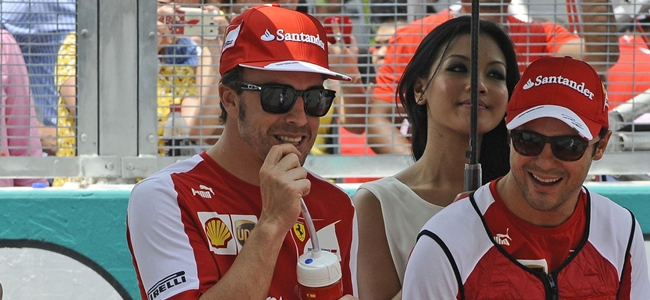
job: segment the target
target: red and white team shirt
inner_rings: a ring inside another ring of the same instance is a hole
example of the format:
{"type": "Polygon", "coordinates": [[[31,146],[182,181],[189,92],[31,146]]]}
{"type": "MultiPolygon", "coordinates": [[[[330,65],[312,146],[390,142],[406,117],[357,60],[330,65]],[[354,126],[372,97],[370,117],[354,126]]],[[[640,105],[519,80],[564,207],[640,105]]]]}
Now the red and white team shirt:
{"type": "Polygon", "coordinates": [[[404,283],[403,293],[404,299],[599,299],[650,299],[650,286],[642,231],[631,213],[605,197],[583,190],[574,214],[562,225],[551,228],[538,227],[523,221],[509,211],[496,192],[496,180],[478,189],[472,196],[455,202],[434,216],[425,224],[408,262],[404,283]]]}
{"type": "MultiPolygon", "coordinates": [[[[127,237],[138,279],[141,299],[195,299],[220,280],[229,269],[258,221],[262,207],[260,188],[242,181],[226,171],[206,154],[202,154],[172,165],[138,183],[132,190],[128,206],[127,221],[127,237]]],[[[308,178],[311,182],[310,195],[303,197],[317,230],[321,249],[330,251],[338,255],[342,266],[344,290],[346,294],[353,294],[353,280],[356,276],[356,232],[354,207],[346,192],[324,179],[309,173],[308,178]]],[[[269,293],[268,299],[297,299],[294,288],[297,284],[296,267],[299,256],[311,248],[311,238],[301,215],[292,229],[288,231],[279,254],[269,293]]]]}

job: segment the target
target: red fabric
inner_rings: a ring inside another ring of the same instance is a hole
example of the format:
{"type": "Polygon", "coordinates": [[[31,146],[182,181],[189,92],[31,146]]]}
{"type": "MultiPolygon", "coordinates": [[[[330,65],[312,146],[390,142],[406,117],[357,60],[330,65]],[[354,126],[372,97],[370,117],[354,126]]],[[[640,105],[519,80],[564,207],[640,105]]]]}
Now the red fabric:
{"type": "MultiPolygon", "coordinates": [[[[388,102],[396,102],[396,85],[399,80],[412,56],[416,51],[420,43],[428,33],[440,24],[455,16],[448,8],[438,13],[433,14],[397,29],[395,36],[390,41],[386,53],[383,65],[377,75],[377,83],[374,94],[374,98],[388,102]]],[[[530,63],[542,57],[549,56],[557,52],[560,47],[569,41],[579,38],[561,26],[548,22],[542,23],[538,22],[528,23],[510,15],[506,25],[509,33],[516,47],[516,51],[519,55],[518,59],[521,72],[530,63]]]]}
{"type": "Polygon", "coordinates": [[[375,155],[375,153],[367,144],[366,133],[360,134],[356,134],[346,130],[343,126],[339,126],[339,132],[340,154],[343,155],[375,155]]]}
{"type": "MultiPolygon", "coordinates": [[[[346,130],[343,126],[339,126],[339,134],[340,154],[343,155],[353,155],[351,156],[367,155],[369,156],[376,155],[374,151],[367,145],[366,135],[365,131],[363,134],[355,134],[346,130]]],[[[360,178],[352,177],[344,178],[344,183],[362,183],[376,180],[381,178],[379,177],[358,177],[360,178]]]]}
{"type": "Polygon", "coordinates": [[[608,95],[610,103],[609,110],[613,109],[622,103],[629,100],[635,96],[650,89],[650,51],[649,47],[641,37],[637,37],[626,35],[619,38],[619,49],[620,53],[618,62],[609,70],[608,77],[608,95]]]}
{"type": "Polygon", "coordinates": [[[586,222],[586,194],[581,192],[575,212],[569,219],[559,226],[551,228],[536,226],[524,221],[511,212],[505,205],[496,190],[496,184],[490,184],[490,189],[496,201],[485,214],[487,225],[494,234],[507,234],[509,246],[504,248],[516,259],[524,259],[531,260],[543,258],[548,261],[548,273],[557,269],[568,257],[572,249],[576,249],[582,239],[586,222]]]}

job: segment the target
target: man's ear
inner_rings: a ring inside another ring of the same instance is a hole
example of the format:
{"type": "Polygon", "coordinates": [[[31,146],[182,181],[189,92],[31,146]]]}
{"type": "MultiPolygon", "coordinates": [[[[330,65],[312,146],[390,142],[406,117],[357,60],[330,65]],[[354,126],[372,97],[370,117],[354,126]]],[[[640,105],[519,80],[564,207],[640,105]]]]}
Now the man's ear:
{"type": "Polygon", "coordinates": [[[220,100],[223,107],[227,112],[229,118],[238,116],[239,97],[234,89],[223,84],[219,84],[219,90],[220,100]]]}
{"type": "Polygon", "coordinates": [[[612,130],[608,130],[607,134],[598,142],[596,148],[597,146],[595,153],[593,157],[593,160],[600,160],[603,156],[608,144],[608,142],[612,134],[612,130]]]}

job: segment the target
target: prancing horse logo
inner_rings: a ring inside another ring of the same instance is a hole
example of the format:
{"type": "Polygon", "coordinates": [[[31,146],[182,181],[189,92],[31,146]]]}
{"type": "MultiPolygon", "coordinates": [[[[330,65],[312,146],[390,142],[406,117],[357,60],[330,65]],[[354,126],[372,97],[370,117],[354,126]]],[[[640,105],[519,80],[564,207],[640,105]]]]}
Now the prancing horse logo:
{"type": "Polygon", "coordinates": [[[302,242],[306,241],[305,240],[306,235],[305,226],[303,223],[297,222],[296,222],[293,227],[294,232],[297,238],[302,242]]]}

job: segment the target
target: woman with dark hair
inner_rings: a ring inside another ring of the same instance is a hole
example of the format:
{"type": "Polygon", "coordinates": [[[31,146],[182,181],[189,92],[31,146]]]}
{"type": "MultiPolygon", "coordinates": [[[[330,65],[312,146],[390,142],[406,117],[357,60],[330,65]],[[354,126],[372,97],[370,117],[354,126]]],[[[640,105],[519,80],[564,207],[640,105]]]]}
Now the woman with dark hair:
{"type": "MultiPolygon", "coordinates": [[[[407,67],[398,86],[398,95],[407,112],[412,127],[412,146],[415,163],[398,174],[376,181],[363,184],[353,197],[358,215],[359,240],[357,281],[360,299],[399,299],[408,256],[424,223],[436,213],[452,202],[459,193],[463,192],[464,167],[469,161],[465,154],[469,147],[470,119],[470,34],[471,21],[469,16],[461,16],[445,22],[429,33],[419,46],[407,67]]],[[[478,128],[479,160],[483,171],[482,178],[484,183],[506,174],[509,169],[509,149],[504,117],[507,102],[520,77],[514,46],[508,36],[497,23],[482,20],[479,24],[478,92],[479,96],[478,128]]]]}

